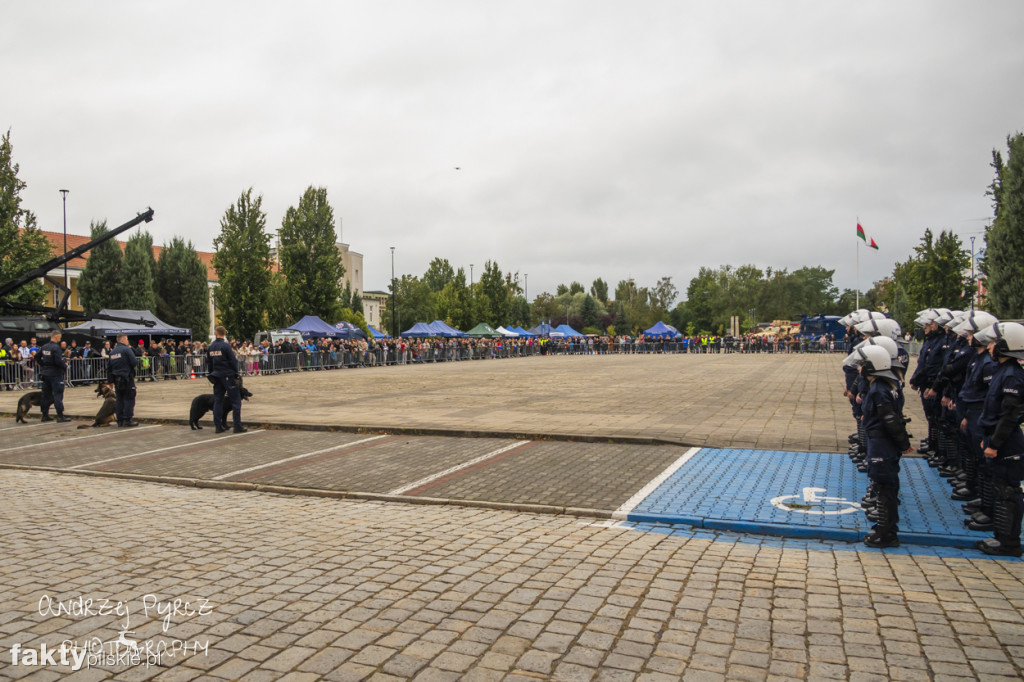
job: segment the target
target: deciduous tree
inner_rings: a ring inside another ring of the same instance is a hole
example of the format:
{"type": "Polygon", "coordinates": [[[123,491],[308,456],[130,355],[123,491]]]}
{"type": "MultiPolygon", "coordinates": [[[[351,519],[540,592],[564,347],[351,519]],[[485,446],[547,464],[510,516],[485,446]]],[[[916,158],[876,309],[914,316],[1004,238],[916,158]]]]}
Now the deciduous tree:
{"type": "Polygon", "coordinates": [[[254,198],[250,187],[226,211],[221,220],[221,231],[214,241],[215,253],[213,261],[218,275],[219,285],[215,293],[221,321],[234,337],[251,338],[264,324],[267,295],[271,280],[271,261],[270,236],[265,232],[266,216],[262,209],[262,194],[254,198]]]}

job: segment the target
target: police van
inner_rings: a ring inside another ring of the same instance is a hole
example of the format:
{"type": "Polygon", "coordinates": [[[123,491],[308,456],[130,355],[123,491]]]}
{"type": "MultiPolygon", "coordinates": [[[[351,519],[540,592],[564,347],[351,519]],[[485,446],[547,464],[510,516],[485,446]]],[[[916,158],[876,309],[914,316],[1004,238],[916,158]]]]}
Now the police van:
{"type": "Polygon", "coordinates": [[[279,341],[298,339],[301,342],[302,334],[300,331],[292,329],[281,329],[279,330],[269,330],[257,332],[254,337],[254,344],[258,346],[265,340],[268,341],[269,345],[274,346],[279,341]]]}

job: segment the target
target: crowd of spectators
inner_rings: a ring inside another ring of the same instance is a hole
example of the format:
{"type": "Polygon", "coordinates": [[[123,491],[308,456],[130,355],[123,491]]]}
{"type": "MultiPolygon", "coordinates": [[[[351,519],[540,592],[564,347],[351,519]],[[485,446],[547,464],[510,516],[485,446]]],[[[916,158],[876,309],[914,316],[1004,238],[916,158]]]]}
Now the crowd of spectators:
{"type": "MultiPolygon", "coordinates": [[[[484,338],[344,340],[328,339],[281,339],[274,342],[231,341],[244,373],[250,376],[285,372],[403,364],[507,358],[537,355],[582,355],[680,353],[766,353],[845,352],[847,343],[830,335],[817,338],[782,337],[746,335],[741,337],[704,335],[675,339],[658,339],[624,335],[574,338],[484,338]]],[[[148,340],[138,339],[135,349],[139,362],[137,381],[152,381],[206,376],[205,342],[179,339],[148,340]]],[[[8,339],[0,348],[0,385],[9,390],[34,387],[37,383],[34,357],[38,350],[36,339],[15,345],[8,339]]],[[[105,362],[111,346],[109,341],[99,348],[73,340],[61,343],[68,365],[67,382],[71,385],[94,382],[105,376],[105,362]]]]}

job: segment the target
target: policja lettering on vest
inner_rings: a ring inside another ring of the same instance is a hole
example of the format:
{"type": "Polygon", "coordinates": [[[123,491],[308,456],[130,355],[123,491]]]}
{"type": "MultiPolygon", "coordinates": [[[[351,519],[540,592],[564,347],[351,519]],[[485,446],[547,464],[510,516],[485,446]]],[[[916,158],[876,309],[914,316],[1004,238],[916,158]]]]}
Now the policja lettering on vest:
{"type": "Polygon", "coordinates": [[[122,334],[117,337],[117,344],[108,356],[108,383],[114,384],[116,395],[116,413],[118,427],[133,427],[139,424],[133,418],[136,398],[135,373],[138,361],[128,343],[127,335],[122,334]]]}
{"type": "Polygon", "coordinates": [[[241,424],[241,396],[238,385],[239,375],[239,367],[232,348],[225,339],[226,329],[222,326],[216,326],[215,331],[216,338],[207,348],[207,360],[209,371],[208,379],[213,385],[214,404],[213,409],[213,417],[216,427],[215,432],[220,434],[228,430],[223,418],[225,394],[232,403],[234,433],[244,433],[248,430],[241,424]]]}
{"type": "Polygon", "coordinates": [[[70,422],[70,418],[64,416],[63,396],[64,392],[64,377],[67,367],[60,344],[62,335],[60,331],[51,332],[51,341],[42,347],[36,359],[38,365],[42,388],[42,396],[40,406],[43,422],[54,421],[49,415],[49,409],[52,404],[55,408],[57,413],[57,422],[70,422]]]}

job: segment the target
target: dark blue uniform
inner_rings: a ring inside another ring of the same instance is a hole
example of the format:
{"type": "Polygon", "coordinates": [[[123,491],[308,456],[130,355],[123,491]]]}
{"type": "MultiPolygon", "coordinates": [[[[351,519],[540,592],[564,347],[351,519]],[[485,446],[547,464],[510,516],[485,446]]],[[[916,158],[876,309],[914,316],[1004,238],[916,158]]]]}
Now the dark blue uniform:
{"type": "Polygon", "coordinates": [[[939,420],[941,405],[939,397],[929,398],[924,398],[924,392],[931,388],[942,367],[942,347],[946,342],[946,334],[940,330],[928,334],[920,350],[915,371],[908,383],[912,389],[920,391],[923,410],[928,424],[927,451],[938,452],[938,442],[939,420]]]}
{"type": "Polygon", "coordinates": [[[877,494],[876,510],[878,519],[873,529],[878,538],[885,539],[893,537],[898,531],[898,496],[900,487],[899,478],[901,453],[910,447],[901,411],[900,391],[896,384],[880,378],[872,380],[862,400],[863,421],[867,434],[867,463],[868,475],[875,487],[877,494]]]}
{"type": "Polygon", "coordinates": [[[62,417],[64,410],[63,400],[64,388],[64,377],[67,367],[60,344],[51,340],[50,342],[41,347],[36,357],[36,364],[39,369],[42,393],[40,408],[44,421],[49,419],[49,409],[51,404],[55,407],[58,417],[62,417]]]}
{"type": "Polygon", "coordinates": [[[232,348],[223,338],[217,338],[209,346],[207,350],[207,361],[209,372],[209,379],[214,387],[213,393],[214,397],[213,418],[218,429],[227,429],[226,425],[222,419],[225,393],[230,401],[233,411],[233,424],[236,429],[242,429],[240,414],[241,410],[241,396],[238,388],[237,377],[239,373],[239,367],[232,348]]]}
{"type": "Polygon", "coordinates": [[[980,496],[979,514],[975,514],[968,522],[972,529],[981,530],[988,527],[994,514],[994,501],[995,497],[988,461],[984,458],[981,446],[983,435],[979,421],[990,383],[998,364],[985,349],[972,348],[972,356],[968,361],[962,386],[955,399],[958,418],[962,424],[961,433],[967,452],[968,487],[980,496]]]}
{"type": "Polygon", "coordinates": [[[1024,370],[1014,357],[1000,363],[993,374],[979,422],[983,434],[982,449],[989,448],[997,451],[996,458],[988,460],[996,496],[995,503],[994,532],[998,545],[1006,549],[1019,551],[1021,546],[1021,522],[1024,517],[1024,498],[1020,486],[1024,473],[1024,435],[1019,426],[1024,418],[1024,370]]]}
{"type": "Polygon", "coordinates": [[[136,386],[134,380],[135,372],[138,365],[138,361],[132,349],[124,343],[118,343],[111,351],[108,357],[108,380],[115,385],[116,397],[116,415],[119,426],[133,419],[136,399],[136,386]]]}

